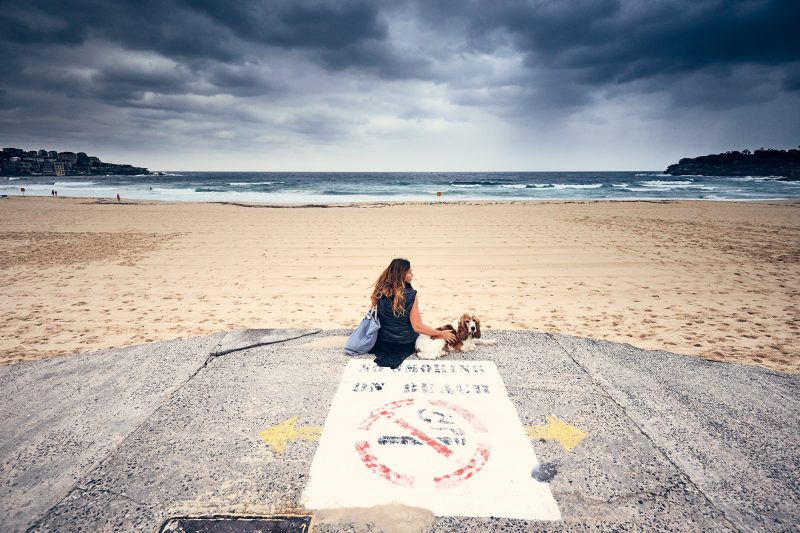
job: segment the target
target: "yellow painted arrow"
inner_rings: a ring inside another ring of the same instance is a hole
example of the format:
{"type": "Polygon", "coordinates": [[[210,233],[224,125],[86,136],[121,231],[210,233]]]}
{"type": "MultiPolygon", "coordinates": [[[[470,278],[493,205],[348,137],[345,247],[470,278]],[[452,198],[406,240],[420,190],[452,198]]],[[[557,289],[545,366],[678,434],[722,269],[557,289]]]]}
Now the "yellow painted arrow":
{"type": "Polygon", "coordinates": [[[531,439],[557,440],[567,452],[571,452],[585,437],[586,433],[582,430],[574,426],[565,423],[552,416],[546,416],[547,422],[544,426],[525,426],[527,436],[531,439]]]}
{"type": "Polygon", "coordinates": [[[314,441],[319,439],[322,431],[321,427],[314,426],[302,427],[296,427],[297,415],[277,424],[272,426],[264,430],[259,434],[262,439],[278,453],[283,453],[287,442],[291,441],[304,440],[314,441]]]}

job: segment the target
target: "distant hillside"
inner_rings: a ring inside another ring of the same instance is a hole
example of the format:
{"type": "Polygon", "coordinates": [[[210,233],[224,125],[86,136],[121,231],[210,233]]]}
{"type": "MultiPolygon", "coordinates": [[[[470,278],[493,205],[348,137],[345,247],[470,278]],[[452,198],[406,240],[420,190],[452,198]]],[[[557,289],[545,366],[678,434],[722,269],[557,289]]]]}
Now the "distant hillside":
{"type": "Polygon", "coordinates": [[[739,176],[781,176],[788,180],[800,180],[800,149],[787,150],[763,149],[753,151],[745,150],[741,152],[735,151],[692,158],[683,158],[676,164],[670,165],[665,172],[671,175],[739,176]]]}
{"type": "Polygon", "coordinates": [[[27,151],[23,149],[11,147],[5,147],[0,153],[0,175],[5,176],[72,176],[95,175],[144,175],[151,174],[146,167],[135,167],[129,164],[116,164],[103,162],[97,157],[88,155],[84,152],[65,152],[49,151],[44,149],[27,151]]]}

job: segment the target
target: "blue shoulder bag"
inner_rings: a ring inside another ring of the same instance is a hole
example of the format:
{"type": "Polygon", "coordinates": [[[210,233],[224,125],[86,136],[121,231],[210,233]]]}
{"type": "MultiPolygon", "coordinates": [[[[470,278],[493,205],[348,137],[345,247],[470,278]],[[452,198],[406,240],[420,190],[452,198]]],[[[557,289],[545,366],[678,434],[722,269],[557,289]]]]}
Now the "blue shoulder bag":
{"type": "Polygon", "coordinates": [[[376,343],[380,326],[377,311],[377,307],[369,310],[364,318],[352,334],[350,335],[344,348],[344,354],[351,356],[366,354],[376,343]]]}

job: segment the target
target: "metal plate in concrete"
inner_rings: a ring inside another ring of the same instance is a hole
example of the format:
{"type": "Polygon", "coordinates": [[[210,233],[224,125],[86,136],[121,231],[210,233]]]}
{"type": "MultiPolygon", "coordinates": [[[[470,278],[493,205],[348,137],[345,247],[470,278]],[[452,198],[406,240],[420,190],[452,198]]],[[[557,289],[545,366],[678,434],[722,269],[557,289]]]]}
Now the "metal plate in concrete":
{"type": "Polygon", "coordinates": [[[322,330],[316,329],[246,329],[226,332],[211,355],[218,356],[259,346],[277,343],[319,333],[322,330]]]}
{"type": "Polygon", "coordinates": [[[311,520],[310,514],[305,516],[288,516],[263,518],[259,517],[250,518],[242,517],[179,518],[169,520],[160,531],[164,533],[307,533],[311,520]]]}

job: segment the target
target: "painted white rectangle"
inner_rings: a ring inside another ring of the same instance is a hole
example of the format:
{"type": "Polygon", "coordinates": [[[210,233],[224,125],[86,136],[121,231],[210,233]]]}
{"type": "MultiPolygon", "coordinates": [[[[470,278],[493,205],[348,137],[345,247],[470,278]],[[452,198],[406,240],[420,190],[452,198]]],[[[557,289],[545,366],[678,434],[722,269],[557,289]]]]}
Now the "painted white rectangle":
{"type": "Polygon", "coordinates": [[[407,361],[397,370],[379,367],[364,359],[349,361],[331,406],[310,471],[309,481],[300,500],[309,509],[368,507],[394,502],[428,509],[438,516],[502,517],[545,520],[560,520],[560,512],[548,485],[533,478],[532,470],[539,464],[496,366],[491,361],[407,361]]]}

